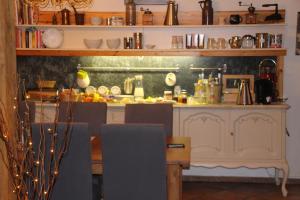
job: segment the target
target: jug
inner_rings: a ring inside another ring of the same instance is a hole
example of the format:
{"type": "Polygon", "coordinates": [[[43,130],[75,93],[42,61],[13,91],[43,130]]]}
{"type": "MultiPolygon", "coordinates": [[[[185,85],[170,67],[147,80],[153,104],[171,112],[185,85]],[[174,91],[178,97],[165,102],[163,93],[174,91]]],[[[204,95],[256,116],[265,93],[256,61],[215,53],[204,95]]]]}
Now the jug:
{"type": "Polygon", "coordinates": [[[197,2],[199,3],[201,8],[202,8],[202,25],[212,25],[213,23],[213,14],[212,1],[210,0],[203,0],[205,1],[201,1],[197,2]]]}
{"type": "Polygon", "coordinates": [[[129,77],[125,79],[124,84],[124,93],[127,94],[131,94],[133,89],[133,82],[134,78],[129,78],[129,77]]]}
{"type": "Polygon", "coordinates": [[[178,14],[178,4],[175,4],[175,1],[170,0],[168,3],[167,11],[166,14],[164,22],[164,25],[179,25],[177,14],[178,14]]]}
{"type": "Polygon", "coordinates": [[[66,8],[65,8],[59,12],[61,12],[62,21],[61,19],[62,22],[62,25],[70,25],[70,11],[66,8]]]}
{"type": "Polygon", "coordinates": [[[74,9],[75,17],[75,21],[76,25],[84,25],[84,19],[85,15],[86,14],[77,12],[76,8],[72,5],[73,9],[74,9]]]}
{"type": "Polygon", "coordinates": [[[249,82],[247,81],[248,80],[242,79],[239,87],[239,92],[237,97],[236,104],[241,105],[249,105],[253,104],[252,98],[249,86],[249,82]]]}
{"type": "Polygon", "coordinates": [[[125,15],[126,17],[126,25],[132,26],[136,25],[136,5],[133,0],[128,0],[128,3],[127,1],[125,8],[126,6],[126,13],[125,11],[126,15],[125,15]]]}
{"type": "Polygon", "coordinates": [[[141,75],[136,75],[135,78],[135,83],[134,96],[135,100],[140,99],[144,99],[144,92],[142,80],[143,80],[143,76],[141,75]]]}

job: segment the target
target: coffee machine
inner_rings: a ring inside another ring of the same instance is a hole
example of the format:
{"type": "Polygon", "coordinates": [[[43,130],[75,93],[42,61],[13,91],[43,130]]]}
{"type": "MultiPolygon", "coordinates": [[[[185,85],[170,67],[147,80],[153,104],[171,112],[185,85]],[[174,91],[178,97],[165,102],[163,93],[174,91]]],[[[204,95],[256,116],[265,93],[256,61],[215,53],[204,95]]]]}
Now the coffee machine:
{"type": "Polygon", "coordinates": [[[276,77],[276,61],[272,59],[263,59],[259,64],[259,76],[257,80],[255,82],[255,99],[256,103],[261,104],[269,104],[275,101],[277,96],[276,87],[277,78],[276,77]]]}

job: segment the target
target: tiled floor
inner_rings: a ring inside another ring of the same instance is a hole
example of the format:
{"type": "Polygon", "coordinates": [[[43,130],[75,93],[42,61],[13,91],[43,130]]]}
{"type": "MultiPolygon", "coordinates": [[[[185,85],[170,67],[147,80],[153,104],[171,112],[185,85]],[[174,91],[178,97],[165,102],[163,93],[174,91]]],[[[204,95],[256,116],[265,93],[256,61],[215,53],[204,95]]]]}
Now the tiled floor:
{"type": "Polygon", "coordinates": [[[300,185],[292,184],[287,186],[288,191],[288,195],[286,198],[282,197],[281,191],[280,187],[273,184],[251,183],[225,183],[215,182],[217,183],[211,182],[183,182],[183,200],[300,200],[300,185]]]}

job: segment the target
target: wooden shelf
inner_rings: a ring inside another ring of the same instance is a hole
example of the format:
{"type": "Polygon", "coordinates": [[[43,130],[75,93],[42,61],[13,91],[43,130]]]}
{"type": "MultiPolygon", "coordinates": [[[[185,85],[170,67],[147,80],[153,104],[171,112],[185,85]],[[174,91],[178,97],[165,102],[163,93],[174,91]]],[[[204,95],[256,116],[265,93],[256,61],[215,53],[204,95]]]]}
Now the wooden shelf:
{"type": "Polygon", "coordinates": [[[195,28],[204,29],[208,29],[213,28],[211,29],[218,28],[266,28],[266,26],[271,27],[283,27],[287,25],[286,23],[275,23],[271,24],[243,24],[233,25],[229,24],[223,25],[176,25],[172,26],[160,25],[149,25],[123,26],[117,26],[97,25],[46,25],[16,25],[17,28],[29,28],[34,27],[40,29],[54,28],[65,29],[139,29],[137,28],[148,29],[156,28],[165,29],[181,29],[188,28],[190,29],[195,28]]]}
{"type": "Polygon", "coordinates": [[[229,56],[285,56],[287,51],[283,48],[261,49],[229,49],[219,50],[197,49],[129,49],[131,50],[125,49],[110,50],[104,49],[31,49],[17,48],[16,52],[17,56],[213,56],[217,57],[224,56],[224,57],[229,56]]]}

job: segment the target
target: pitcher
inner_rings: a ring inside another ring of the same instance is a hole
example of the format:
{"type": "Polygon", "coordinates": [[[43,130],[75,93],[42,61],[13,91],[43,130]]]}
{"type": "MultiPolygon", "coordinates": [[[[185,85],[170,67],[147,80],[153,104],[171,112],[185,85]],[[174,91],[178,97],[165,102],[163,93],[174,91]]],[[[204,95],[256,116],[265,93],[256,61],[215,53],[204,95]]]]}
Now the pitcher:
{"type": "Polygon", "coordinates": [[[166,14],[164,22],[164,25],[179,25],[177,14],[178,14],[178,4],[175,4],[175,1],[170,0],[168,3],[167,11],[166,14]]]}
{"type": "Polygon", "coordinates": [[[212,1],[210,0],[205,0],[197,2],[199,3],[201,8],[202,8],[202,25],[212,25],[213,23],[213,12],[212,1]]]}

